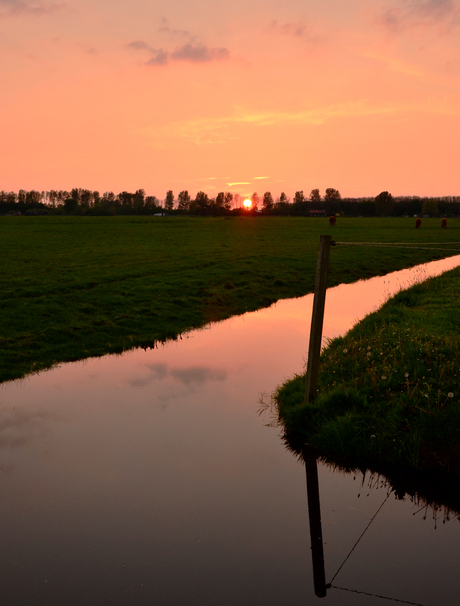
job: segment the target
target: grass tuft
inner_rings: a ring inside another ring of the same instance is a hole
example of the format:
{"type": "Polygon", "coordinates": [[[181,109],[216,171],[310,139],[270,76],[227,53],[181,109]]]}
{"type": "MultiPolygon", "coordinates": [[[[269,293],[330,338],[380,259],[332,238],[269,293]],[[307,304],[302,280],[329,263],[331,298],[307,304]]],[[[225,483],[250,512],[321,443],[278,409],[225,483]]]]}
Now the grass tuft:
{"type": "Polygon", "coordinates": [[[279,415],[287,435],[310,445],[326,455],[370,466],[383,463],[392,466],[405,466],[424,471],[441,469],[460,477],[460,364],[458,327],[460,320],[460,270],[456,269],[400,293],[349,331],[345,336],[332,340],[322,353],[318,397],[312,405],[303,405],[305,378],[297,376],[280,387],[275,395],[279,415]]]}

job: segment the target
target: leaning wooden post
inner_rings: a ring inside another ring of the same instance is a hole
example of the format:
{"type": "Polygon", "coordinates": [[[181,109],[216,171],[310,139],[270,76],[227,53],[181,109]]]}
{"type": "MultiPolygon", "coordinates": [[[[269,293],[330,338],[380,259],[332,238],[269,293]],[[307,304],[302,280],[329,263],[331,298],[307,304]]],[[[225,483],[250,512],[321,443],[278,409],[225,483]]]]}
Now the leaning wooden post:
{"type": "Polygon", "coordinates": [[[312,450],[308,449],[304,452],[304,458],[306,471],[308,507],[311,545],[313,570],[314,590],[317,597],[325,597],[327,592],[325,573],[320,504],[319,493],[319,486],[316,454],[312,450]]]}
{"type": "Polygon", "coordinates": [[[322,340],[322,333],[324,312],[327,283],[327,277],[330,255],[331,235],[321,235],[318,256],[315,289],[311,325],[307,367],[307,372],[305,396],[305,403],[311,402],[316,398],[319,372],[319,362],[322,340]]]}

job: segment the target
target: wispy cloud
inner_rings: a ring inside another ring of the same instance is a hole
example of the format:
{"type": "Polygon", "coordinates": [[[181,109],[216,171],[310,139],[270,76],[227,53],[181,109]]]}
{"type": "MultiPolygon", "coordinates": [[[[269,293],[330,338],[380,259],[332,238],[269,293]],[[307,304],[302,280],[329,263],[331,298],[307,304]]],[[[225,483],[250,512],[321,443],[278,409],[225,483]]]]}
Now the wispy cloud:
{"type": "Polygon", "coordinates": [[[315,46],[325,41],[325,36],[312,28],[311,26],[302,21],[293,22],[289,22],[281,24],[275,20],[270,24],[270,28],[272,31],[282,35],[288,36],[300,39],[310,45],[315,46]]]}
{"type": "Polygon", "coordinates": [[[177,29],[170,27],[168,20],[163,16],[161,26],[157,29],[158,33],[165,34],[170,38],[177,38],[177,37],[181,38],[185,37],[191,40],[195,38],[188,30],[177,29]]]}
{"type": "Polygon", "coordinates": [[[175,368],[171,369],[170,373],[173,378],[187,385],[194,383],[201,384],[207,381],[225,381],[227,378],[227,372],[223,369],[216,369],[200,366],[194,366],[187,368],[175,368]]]}
{"type": "Polygon", "coordinates": [[[153,381],[166,379],[168,377],[172,377],[173,380],[187,385],[202,384],[208,381],[226,381],[228,373],[225,369],[202,366],[176,367],[168,368],[167,364],[146,364],[145,366],[148,370],[148,375],[140,377],[135,377],[129,380],[128,384],[134,387],[144,387],[153,381]]]}
{"type": "Polygon", "coordinates": [[[255,180],[261,180],[268,179],[271,177],[265,176],[257,176],[259,177],[254,177],[255,180]]]}
{"type": "Polygon", "coordinates": [[[225,60],[229,58],[230,54],[228,49],[224,47],[216,48],[197,43],[188,43],[181,46],[177,47],[171,52],[162,48],[156,49],[144,40],[135,40],[127,44],[128,48],[139,51],[146,51],[150,54],[150,58],[144,64],[148,66],[163,66],[167,64],[171,61],[173,62],[182,61],[194,63],[202,63],[225,60]]]}
{"type": "MultiPolygon", "coordinates": [[[[365,53],[364,56],[382,63],[392,72],[399,73],[411,79],[427,84],[433,88],[441,86],[449,88],[456,91],[460,91],[460,85],[459,81],[443,74],[428,70],[418,65],[397,58],[376,53],[365,53]]],[[[451,114],[455,113],[453,106],[447,112],[445,103],[438,103],[438,111],[433,107],[434,113],[447,113],[451,114]]],[[[431,104],[431,100],[427,100],[427,105],[431,104]]]]}
{"type": "Polygon", "coordinates": [[[252,183],[250,182],[228,182],[225,184],[229,187],[232,187],[238,185],[249,185],[252,183]]]}
{"type": "Polygon", "coordinates": [[[412,28],[441,27],[442,32],[446,32],[460,23],[460,7],[458,0],[402,0],[398,3],[387,7],[377,20],[391,32],[395,33],[412,28]]]}
{"type": "Polygon", "coordinates": [[[150,53],[153,50],[151,46],[146,42],[142,40],[136,40],[127,44],[128,47],[137,50],[148,50],[150,53]]]}
{"type": "Polygon", "coordinates": [[[24,0],[0,0],[0,18],[17,17],[25,15],[40,17],[56,13],[66,8],[66,3],[57,3],[57,4],[42,2],[28,2],[24,0]]]}
{"type": "Polygon", "coordinates": [[[396,58],[381,55],[374,53],[366,53],[365,56],[385,64],[391,71],[397,72],[418,80],[423,81],[429,80],[429,76],[426,71],[418,66],[396,58]]]}
{"type": "Polygon", "coordinates": [[[64,420],[64,418],[52,412],[42,411],[34,411],[16,410],[2,411],[0,415],[0,449],[21,446],[32,441],[47,430],[47,425],[49,421],[64,420]]]}
{"type": "Polygon", "coordinates": [[[172,61],[187,61],[195,63],[200,63],[218,60],[228,59],[229,55],[228,49],[223,47],[219,48],[213,48],[198,44],[186,44],[174,50],[170,56],[172,61]]]}
{"type": "MultiPolygon", "coordinates": [[[[460,108],[456,105],[444,105],[436,99],[425,99],[410,104],[400,103],[375,104],[366,99],[362,99],[357,101],[294,112],[279,111],[261,112],[255,112],[242,108],[234,108],[234,112],[230,115],[218,118],[204,118],[169,124],[160,129],[146,129],[146,133],[153,138],[158,137],[166,137],[187,140],[199,145],[206,144],[223,143],[233,139],[238,139],[238,128],[247,126],[258,127],[283,126],[320,125],[333,118],[360,118],[379,115],[389,115],[407,112],[428,112],[433,114],[460,115],[460,108]]],[[[248,181],[240,183],[229,183],[226,185],[250,184],[248,181]]]]}
{"type": "Polygon", "coordinates": [[[152,66],[162,66],[167,64],[169,60],[169,56],[168,52],[163,49],[159,49],[157,50],[153,50],[151,56],[149,60],[145,62],[145,65],[152,66]]]}

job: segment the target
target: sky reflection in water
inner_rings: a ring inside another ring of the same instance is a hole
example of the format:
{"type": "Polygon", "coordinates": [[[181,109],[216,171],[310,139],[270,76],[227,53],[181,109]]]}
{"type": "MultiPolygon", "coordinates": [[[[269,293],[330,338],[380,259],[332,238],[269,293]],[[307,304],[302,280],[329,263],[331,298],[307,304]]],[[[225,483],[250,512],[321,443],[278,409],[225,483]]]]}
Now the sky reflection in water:
{"type": "MultiPolygon", "coordinates": [[[[0,536],[1,592],[4,604],[101,604],[222,605],[293,604],[314,603],[304,468],[282,445],[276,429],[264,426],[266,420],[256,415],[260,393],[272,391],[281,381],[302,370],[307,347],[312,300],[311,296],[289,301],[191,333],[160,348],[67,365],[0,388],[0,536]]],[[[457,563],[460,539],[458,521],[445,524],[425,520],[410,501],[400,502],[391,497],[333,584],[423,604],[456,604],[460,586],[457,563]]],[[[387,494],[385,488],[360,489],[361,479],[320,468],[320,487],[327,581],[332,577],[387,494]]],[[[380,304],[390,292],[413,280],[408,272],[328,290],[324,337],[335,337],[380,304]]],[[[374,604],[381,600],[333,589],[325,600],[330,604],[374,604]]],[[[440,263],[453,268],[460,260],[451,258],[440,263]]]]}

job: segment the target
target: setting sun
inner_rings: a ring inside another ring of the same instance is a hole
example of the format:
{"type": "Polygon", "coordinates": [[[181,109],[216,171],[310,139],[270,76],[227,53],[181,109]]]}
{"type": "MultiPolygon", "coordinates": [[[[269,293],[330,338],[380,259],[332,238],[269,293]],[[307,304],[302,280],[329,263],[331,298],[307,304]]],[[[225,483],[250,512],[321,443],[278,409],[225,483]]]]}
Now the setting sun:
{"type": "Polygon", "coordinates": [[[252,204],[252,201],[249,199],[245,199],[243,203],[244,208],[248,209],[251,208],[252,204]]]}

